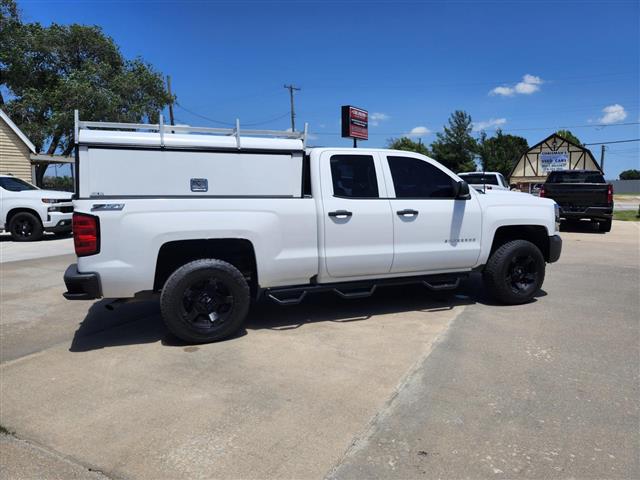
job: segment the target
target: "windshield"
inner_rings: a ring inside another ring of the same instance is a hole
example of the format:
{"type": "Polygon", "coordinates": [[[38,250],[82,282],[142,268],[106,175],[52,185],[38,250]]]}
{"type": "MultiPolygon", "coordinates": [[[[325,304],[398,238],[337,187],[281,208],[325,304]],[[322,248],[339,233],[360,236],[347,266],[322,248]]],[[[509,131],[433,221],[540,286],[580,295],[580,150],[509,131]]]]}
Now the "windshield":
{"type": "Polygon", "coordinates": [[[13,177],[0,177],[0,187],[6,190],[16,192],[30,190],[37,190],[38,188],[21,179],[13,177]]]}
{"type": "Polygon", "coordinates": [[[460,174],[459,176],[464,179],[467,183],[472,184],[480,184],[499,185],[498,183],[497,176],[492,174],[471,173],[469,174],[460,174]]]}
{"type": "Polygon", "coordinates": [[[603,175],[597,172],[581,171],[575,171],[571,172],[550,172],[547,182],[552,183],[606,183],[603,175]]]}

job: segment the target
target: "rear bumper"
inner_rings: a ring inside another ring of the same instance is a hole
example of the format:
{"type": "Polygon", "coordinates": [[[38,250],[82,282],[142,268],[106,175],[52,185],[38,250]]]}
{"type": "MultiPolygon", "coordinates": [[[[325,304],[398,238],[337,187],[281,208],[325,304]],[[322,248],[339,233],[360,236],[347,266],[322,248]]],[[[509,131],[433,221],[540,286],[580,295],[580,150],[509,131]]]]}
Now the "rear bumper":
{"type": "Polygon", "coordinates": [[[582,210],[574,210],[564,209],[561,205],[560,210],[560,217],[564,219],[571,220],[577,220],[585,218],[594,219],[601,219],[606,220],[612,218],[613,211],[613,207],[588,207],[582,210]]]}
{"type": "Polygon", "coordinates": [[[100,278],[97,273],[82,273],[78,271],[77,264],[71,264],[64,273],[64,281],[68,291],[62,294],[67,300],[90,300],[102,297],[100,278]]]}
{"type": "Polygon", "coordinates": [[[549,254],[548,263],[552,263],[557,261],[560,257],[562,248],[562,240],[559,235],[549,236],[549,254]]]}

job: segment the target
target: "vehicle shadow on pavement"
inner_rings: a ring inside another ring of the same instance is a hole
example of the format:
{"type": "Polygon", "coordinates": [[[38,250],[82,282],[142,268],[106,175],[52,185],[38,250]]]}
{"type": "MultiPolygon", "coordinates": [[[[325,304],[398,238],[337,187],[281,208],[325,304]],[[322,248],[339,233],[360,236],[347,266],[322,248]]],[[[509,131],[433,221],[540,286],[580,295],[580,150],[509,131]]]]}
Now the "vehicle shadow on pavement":
{"type": "MultiPolygon", "coordinates": [[[[318,322],[347,323],[365,321],[376,315],[397,314],[408,312],[435,312],[454,309],[454,307],[479,303],[484,305],[499,306],[483,289],[480,275],[475,274],[461,283],[460,288],[454,291],[434,293],[419,285],[393,286],[379,288],[372,297],[348,300],[329,293],[310,294],[301,304],[292,306],[281,306],[266,300],[259,301],[253,304],[244,328],[229,340],[244,336],[247,330],[267,329],[277,331],[296,329],[318,322]]],[[[111,347],[160,342],[166,346],[182,347],[188,345],[172,335],[163,324],[158,301],[144,301],[120,305],[111,310],[105,308],[111,301],[102,300],[93,304],[86,316],[75,333],[69,351],[82,352],[111,347]]],[[[535,297],[546,296],[545,290],[540,290],[535,297]]]]}

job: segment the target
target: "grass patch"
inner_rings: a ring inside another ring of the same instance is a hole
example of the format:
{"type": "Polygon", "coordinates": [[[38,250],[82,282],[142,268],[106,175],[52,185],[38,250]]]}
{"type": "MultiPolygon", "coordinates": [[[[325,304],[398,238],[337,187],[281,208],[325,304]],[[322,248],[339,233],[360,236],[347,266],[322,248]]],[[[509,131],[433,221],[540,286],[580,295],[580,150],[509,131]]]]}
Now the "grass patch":
{"type": "Polygon", "coordinates": [[[14,435],[14,432],[11,431],[5,428],[4,426],[0,425],[0,434],[9,435],[14,435]]]}
{"type": "Polygon", "coordinates": [[[633,210],[628,210],[630,211],[614,211],[613,216],[614,220],[629,221],[640,221],[640,217],[638,216],[638,212],[633,210]]]}

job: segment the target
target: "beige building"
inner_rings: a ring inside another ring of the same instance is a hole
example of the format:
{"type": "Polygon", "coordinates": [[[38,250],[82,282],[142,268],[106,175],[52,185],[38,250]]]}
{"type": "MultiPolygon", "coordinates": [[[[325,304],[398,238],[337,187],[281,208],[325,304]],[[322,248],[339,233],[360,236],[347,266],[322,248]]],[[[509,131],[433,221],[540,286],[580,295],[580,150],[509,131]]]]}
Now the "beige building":
{"type": "Polygon", "coordinates": [[[554,133],[531,148],[521,156],[509,176],[509,183],[517,185],[519,190],[532,193],[536,191],[539,185],[544,183],[549,172],[560,170],[590,170],[602,172],[600,167],[589,149],[574,143],[554,133]]]}
{"type": "Polygon", "coordinates": [[[33,182],[32,173],[31,155],[36,153],[35,147],[29,139],[20,130],[2,110],[0,110],[0,174],[10,174],[32,183],[33,182]]]}

